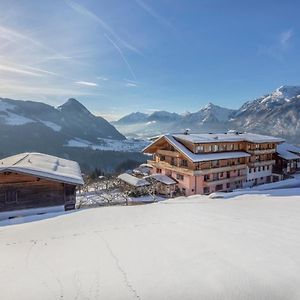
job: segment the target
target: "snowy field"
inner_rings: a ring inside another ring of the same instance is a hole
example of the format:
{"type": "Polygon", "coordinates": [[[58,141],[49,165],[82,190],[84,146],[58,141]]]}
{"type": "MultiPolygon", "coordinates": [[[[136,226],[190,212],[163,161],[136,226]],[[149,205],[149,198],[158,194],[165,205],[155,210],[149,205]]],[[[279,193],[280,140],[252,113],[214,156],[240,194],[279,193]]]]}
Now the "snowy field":
{"type": "Polygon", "coordinates": [[[145,140],[138,139],[134,139],[118,140],[99,138],[99,144],[94,144],[86,140],[78,138],[75,139],[72,139],[68,141],[68,143],[64,146],[68,147],[87,148],[89,148],[95,150],[109,151],[132,152],[139,152],[148,145],[149,145],[149,141],[145,140]]]}
{"type": "Polygon", "coordinates": [[[103,207],[83,210],[63,215],[51,215],[51,218],[23,224],[0,227],[0,260],[1,278],[0,283],[1,299],[9,300],[62,299],[195,299],[241,300],[249,299],[293,300],[300,299],[300,189],[290,189],[287,196],[285,191],[278,190],[264,194],[240,195],[230,199],[213,199],[203,196],[184,197],[147,205],[103,207]]]}

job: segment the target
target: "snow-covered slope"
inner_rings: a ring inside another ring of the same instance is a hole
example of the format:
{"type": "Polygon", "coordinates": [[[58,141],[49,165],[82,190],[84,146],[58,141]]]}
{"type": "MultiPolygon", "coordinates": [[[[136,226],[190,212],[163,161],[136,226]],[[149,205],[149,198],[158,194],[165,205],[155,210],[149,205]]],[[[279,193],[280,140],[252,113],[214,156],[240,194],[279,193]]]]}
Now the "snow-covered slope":
{"type": "Polygon", "coordinates": [[[172,132],[181,132],[186,128],[199,131],[213,130],[224,129],[224,125],[231,117],[235,111],[230,109],[224,108],[210,103],[194,113],[186,112],[182,114],[172,113],[165,111],[156,111],[149,115],[142,114],[143,116],[136,121],[133,114],[124,117],[118,121],[113,123],[119,131],[128,136],[139,136],[143,137],[156,135],[161,133],[172,132]]]}
{"type": "Polygon", "coordinates": [[[300,298],[300,204],[299,189],[291,190],[288,195],[243,195],[230,200],[213,199],[203,196],[173,199],[155,204],[126,207],[108,207],[84,210],[40,221],[1,228],[0,243],[0,268],[3,272],[0,283],[1,299],[9,300],[92,299],[141,299],[145,300],[178,299],[238,300],[243,299],[281,299],[296,300],[300,298]]]}
{"type": "Polygon", "coordinates": [[[264,96],[255,100],[246,102],[238,111],[233,118],[232,123],[237,129],[239,129],[278,136],[282,136],[291,142],[299,143],[300,135],[300,86],[282,86],[272,93],[264,96]]]}
{"type": "Polygon", "coordinates": [[[24,152],[39,152],[61,157],[77,161],[81,166],[83,172],[88,172],[92,171],[96,168],[109,172],[113,171],[120,164],[129,160],[135,160],[139,162],[144,162],[144,158],[142,154],[134,154],[128,152],[138,152],[145,146],[145,142],[138,140],[128,140],[111,124],[101,117],[93,115],[88,109],[75,99],[69,99],[62,105],[57,108],[40,102],[26,101],[6,99],[0,98],[0,137],[1,141],[0,154],[0,158],[24,152]],[[111,152],[122,151],[122,155],[111,152]]]}
{"type": "Polygon", "coordinates": [[[129,124],[116,122],[115,125],[120,131],[126,135],[139,136],[148,136],[171,132],[182,132],[186,128],[190,128],[194,132],[208,132],[225,131],[232,129],[257,133],[285,137],[288,141],[299,144],[300,138],[300,86],[281,86],[273,92],[256,99],[247,102],[238,110],[227,109],[210,103],[196,112],[192,113],[187,112],[176,116],[176,118],[170,118],[170,113],[166,113],[159,112],[160,118],[153,117],[149,120],[150,116],[144,118],[137,123],[132,122],[129,124]]]}

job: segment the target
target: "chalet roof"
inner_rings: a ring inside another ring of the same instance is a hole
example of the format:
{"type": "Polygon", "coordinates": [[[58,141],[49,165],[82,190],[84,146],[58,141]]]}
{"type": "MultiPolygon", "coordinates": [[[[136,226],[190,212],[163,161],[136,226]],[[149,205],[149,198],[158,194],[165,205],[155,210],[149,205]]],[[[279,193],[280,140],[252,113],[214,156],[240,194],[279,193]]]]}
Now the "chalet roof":
{"type": "Polygon", "coordinates": [[[279,145],[278,144],[277,151],[278,156],[286,160],[294,160],[298,159],[299,161],[300,157],[300,147],[287,143],[283,143],[279,145]],[[299,155],[298,155],[294,153],[298,153],[299,155]]]}
{"type": "Polygon", "coordinates": [[[0,161],[0,172],[10,171],[11,172],[21,173],[54,180],[56,181],[68,183],[78,185],[84,184],[80,168],[77,162],[41,153],[22,153],[16,155],[5,158],[0,161]]]}
{"type": "Polygon", "coordinates": [[[172,136],[176,138],[177,139],[194,143],[204,143],[227,142],[234,142],[245,141],[255,143],[277,143],[284,142],[284,139],[271,136],[249,133],[241,133],[235,134],[237,133],[227,132],[229,133],[199,134],[173,134],[172,136]]]}
{"type": "Polygon", "coordinates": [[[162,174],[153,174],[151,175],[147,177],[146,176],[146,180],[148,178],[152,178],[164,184],[168,185],[172,185],[178,183],[175,180],[166,175],[162,174]]]}
{"type": "Polygon", "coordinates": [[[142,178],[138,178],[127,173],[123,173],[118,176],[119,179],[125,182],[130,185],[137,187],[140,187],[150,185],[150,183],[149,182],[142,178]]]}
{"type": "MultiPolygon", "coordinates": [[[[196,154],[191,151],[186,147],[178,141],[171,135],[165,135],[160,137],[161,138],[165,138],[171,145],[188,158],[193,162],[203,162],[207,161],[216,160],[228,159],[237,158],[250,157],[251,155],[245,152],[241,151],[222,152],[214,153],[198,153],[196,154]]],[[[154,141],[154,142],[144,149],[145,152],[152,145],[158,141],[154,141]]]]}
{"type": "Polygon", "coordinates": [[[280,144],[277,146],[277,150],[282,151],[287,151],[300,154],[300,147],[295,145],[284,142],[285,143],[280,144]]]}

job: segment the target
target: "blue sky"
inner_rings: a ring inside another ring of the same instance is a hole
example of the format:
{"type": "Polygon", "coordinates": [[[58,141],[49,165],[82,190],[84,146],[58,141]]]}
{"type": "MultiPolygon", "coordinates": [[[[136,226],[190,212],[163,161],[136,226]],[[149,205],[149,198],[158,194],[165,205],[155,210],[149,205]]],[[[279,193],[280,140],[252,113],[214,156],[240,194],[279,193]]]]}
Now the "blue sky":
{"type": "Polygon", "coordinates": [[[26,0],[0,0],[0,96],[5,97],[43,101],[55,106],[64,102],[67,98],[74,97],[80,101],[92,111],[111,120],[133,111],[150,112],[154,110],[166,110],[179,112],[196,111],[209,102],[236,109],[244,102],[272,91],[282,85],[300,85],[300,21],[299,17],[300,5],[299,1],[266,1],[176,0],[54,0],[48,1],[26,0]]]}

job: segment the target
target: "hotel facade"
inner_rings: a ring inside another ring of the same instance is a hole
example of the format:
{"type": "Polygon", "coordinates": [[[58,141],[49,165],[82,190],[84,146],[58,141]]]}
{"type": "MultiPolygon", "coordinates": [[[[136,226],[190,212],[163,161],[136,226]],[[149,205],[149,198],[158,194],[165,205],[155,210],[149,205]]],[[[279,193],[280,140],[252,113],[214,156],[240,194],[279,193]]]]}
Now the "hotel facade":
{"type": "Polygon", "coordinates": [[[275,162],[274,156],[276,152],[277,145],[285,141],[279,138],[255,134],[232,132],[221,134],[170,134],[161,136],[144,149],[143,153],[152,155],[152,159],[147,162],[153,167],[151,172],[169,176],[177,181],[177,187],[183,194],[187,196],[195,194],[208,194],[218,191],[230,191],[239,188],[248,187],[273,181],[273,167],[275,162]]]}

